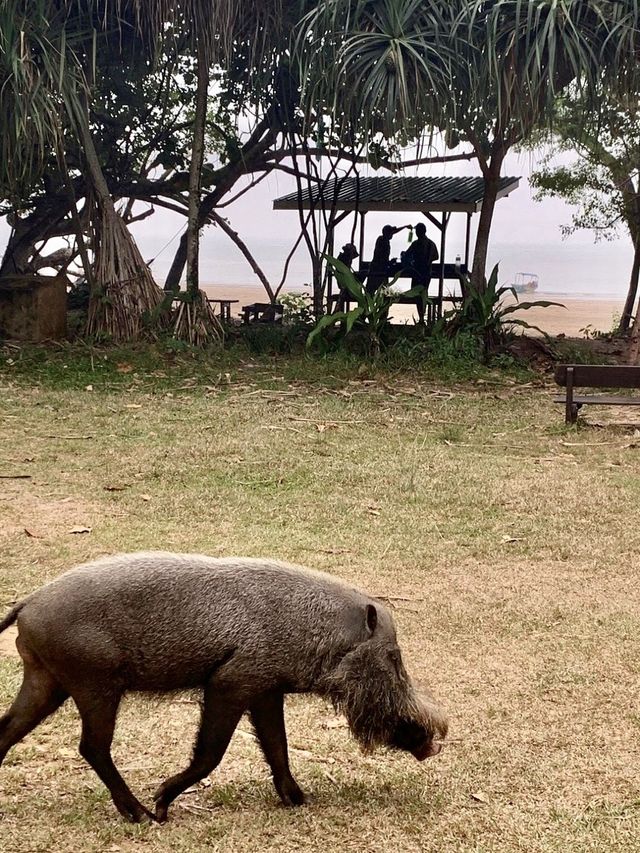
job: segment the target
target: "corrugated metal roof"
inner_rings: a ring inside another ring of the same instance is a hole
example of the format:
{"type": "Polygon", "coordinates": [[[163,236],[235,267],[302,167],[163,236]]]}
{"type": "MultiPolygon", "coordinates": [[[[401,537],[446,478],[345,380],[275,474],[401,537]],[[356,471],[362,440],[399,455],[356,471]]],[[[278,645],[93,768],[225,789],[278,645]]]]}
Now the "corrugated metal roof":
{"type": "MultiPolygon", "coordinates": [[[[323,205],[328,209],[334,206],[336,210],[431,211],[458,211],[477,212],[481,208],[484,191],[484,179],[480,177],[429,177],[386,176],[361,178],[350,177],[329,182],[321,188],[314,186],[311,197],[308,187],[302,193],[302,209],[318,208],[323,205]]],[[[274,200],[273,208],[277,210],[298,210],[299,198],[295,192],[274,200]]],[[[520,179],[515,177],[505,177],[500,179],[498,198],[504,197],[517,188],[520,179]]]]}

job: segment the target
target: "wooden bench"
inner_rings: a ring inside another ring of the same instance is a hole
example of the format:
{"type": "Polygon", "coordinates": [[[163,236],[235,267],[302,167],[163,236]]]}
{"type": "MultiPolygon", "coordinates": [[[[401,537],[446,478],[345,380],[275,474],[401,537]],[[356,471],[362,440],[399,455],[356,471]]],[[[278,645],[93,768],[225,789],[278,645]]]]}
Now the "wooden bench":
{"type": "Polygon", "coordinates": [[[283,304],[270,303],[253,303],[242,307],[243,317],[243,321],[246,325],[251,322],[270,322],[281,323],[283,318],[283,304]]]}
{"type": "Polygon", "coordinates": [[[591,394],[585,395],[575,395],[574,388],[640,388],[640,366],[622,365],[557,365],[554,375],[557,384],[566,388],[565,394],[554,397],[554,402],[565,404],[566,424],[576,424],[579,410],[583,405],[624,406],[640,406],[640,397],[600,395],[591,394]]]}
{"type": "MultiPolygon", "coordinates": [[[[440,298],[438,294],[439,279],[441,274],[443,281],[450,280],[460,281],[461,277],[469,274],[466,264],[448,263],[432,263],[429,289],[431,293],[426,308],[426,316],[427,324],[431,325],[437,317],[441,316],[443,303],[448,302],[454,305],[462,301],[462,297],[447,295],[440,298]]],[[[394,261],[389,263],[388,272],[389,279],[393,279],[396,275],[400,278],[411,279],[413,272],[409,269],[405,268],[401,262],[394,261]]],[[[363,261],[355,275],[364,284],[369,273],[370,262],[363,261]]],[[[396,292],[394,302],[401,304],[418,304],[420,297],[409,297],[396,292]]],[[[329,311],[341,300],[341,293],[331,294],[329,301],[329,311]]],[[[350,310],[351,303],[356,301],[347,294],[345,301],[346,311],[350,310]]]]}
{"type": "MultiPolygon", "coordinates": [[[[428,302],[426,306],[426,319],[427,325],[432,325],[441,313],[441,306],[445,303],[451,303],[452,306],[462,302],[462,296],[443,296],[442,300],[436,295],[428,295],[428,302]]],[[[420,299],[419,296],[408,297],[400,292],[394,294],[394,304],[409,304],[417,306],[420,299]]],[[[356,301],[349,293],[344,296],[343,302],[346,311],[350,311],[352,303],[355,305],[356,301]]],[[[333,306],[337,306],[342,294],[332,294],[330,301],[333,306]]]]}
{"type": "Polygon", "coordinates": [[[207,301],[211,304],[219,304],[219,314],[221,321],[229,323],[231,320],[231,305],[239,303],[239,299],[223,299],[209,298],[208,296],[207,301]]]}

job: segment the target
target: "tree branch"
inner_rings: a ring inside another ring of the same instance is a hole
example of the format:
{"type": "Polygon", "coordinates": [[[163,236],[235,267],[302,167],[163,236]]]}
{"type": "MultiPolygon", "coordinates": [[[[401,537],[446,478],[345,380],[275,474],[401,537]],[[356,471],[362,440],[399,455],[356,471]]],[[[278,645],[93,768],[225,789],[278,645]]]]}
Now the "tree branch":
{"type": "Polygon", "coordinates": [[[214,210],[209,213],[209,218],[225,232],[239,249],[246,259],[254,272],[258,277],[263,285],[271,302],[275,300],[274,292],[266,276],[256,261],[248,248],[237,232],[230,225],[230,224],[214,210]]]}

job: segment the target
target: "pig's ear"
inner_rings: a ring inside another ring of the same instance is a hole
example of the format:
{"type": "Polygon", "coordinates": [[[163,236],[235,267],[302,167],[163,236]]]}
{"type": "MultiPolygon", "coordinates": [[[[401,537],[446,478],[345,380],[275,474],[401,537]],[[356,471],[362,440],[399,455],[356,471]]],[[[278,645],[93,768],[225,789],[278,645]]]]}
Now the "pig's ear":
{"type": "Polygon", "coordinates": [[[378,619],[376,607],[369,603],[366,607],[366,626],[370,636],[374,633],[377,623],[378,619]]]}

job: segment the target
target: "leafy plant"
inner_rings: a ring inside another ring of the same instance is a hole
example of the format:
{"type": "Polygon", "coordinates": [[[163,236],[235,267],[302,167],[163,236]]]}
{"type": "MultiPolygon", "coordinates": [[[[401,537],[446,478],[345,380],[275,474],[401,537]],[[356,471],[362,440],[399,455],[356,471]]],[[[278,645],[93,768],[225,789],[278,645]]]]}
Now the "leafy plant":
{"type": "Polygon", "coordinates": [[[314,324],[315,320],[313,310],[312,300],[309,295],[302,293],[287,293],[278,298],[283,307],[283,324],[289,326],[310,326],[314,324]]]}
{"type": "Polygon", "coordinates": [[[460,307],[446,313],[436,328],[435,332],[442,332],[449,337],[455,337],[463,333],[473,335],[481,342],[484,359],[506,342],[509,333],[514,326],[538,331],[545,335],[544,331],[522,319],[513,317],[514,312],[536,307],[565,306],[560,303],[544,300],[538,300],[530,302],[519,302],[519,296],[514,287],[508,285],[498,286],[498,265],[496,265],[481,289],[477,289],[467,277],[462,290],[467,294],[460,307]],[[509,292],[514,296],[517,303],[506,305],[503,300],[509,292]]]}
{"type": "MultiPolygon", "coordinates": [[[[387,286],[377,289],[373,294],[369,293],[350,268],[337,259],[324,254],[325,259],[334,270],[339,286],[346,291],[356,303],[356,307],[348,311],[339,311],[322,317],[307,338],[307,346],[311,346],[314,340],[330,327],[344,323],[344,334],[349,335],[356,326],[364,331],[368,339],[370,352],[374,356],[379,354],[382,342],[382,331],[387,322],[390,306],[398,301],[400,294],[390,293],[388,288],[397,281],[398,275],[387,286]]],[[[423,288],[414,288],[403,293],[402,296],[418,296],[424,293],[423,288]]]]}

